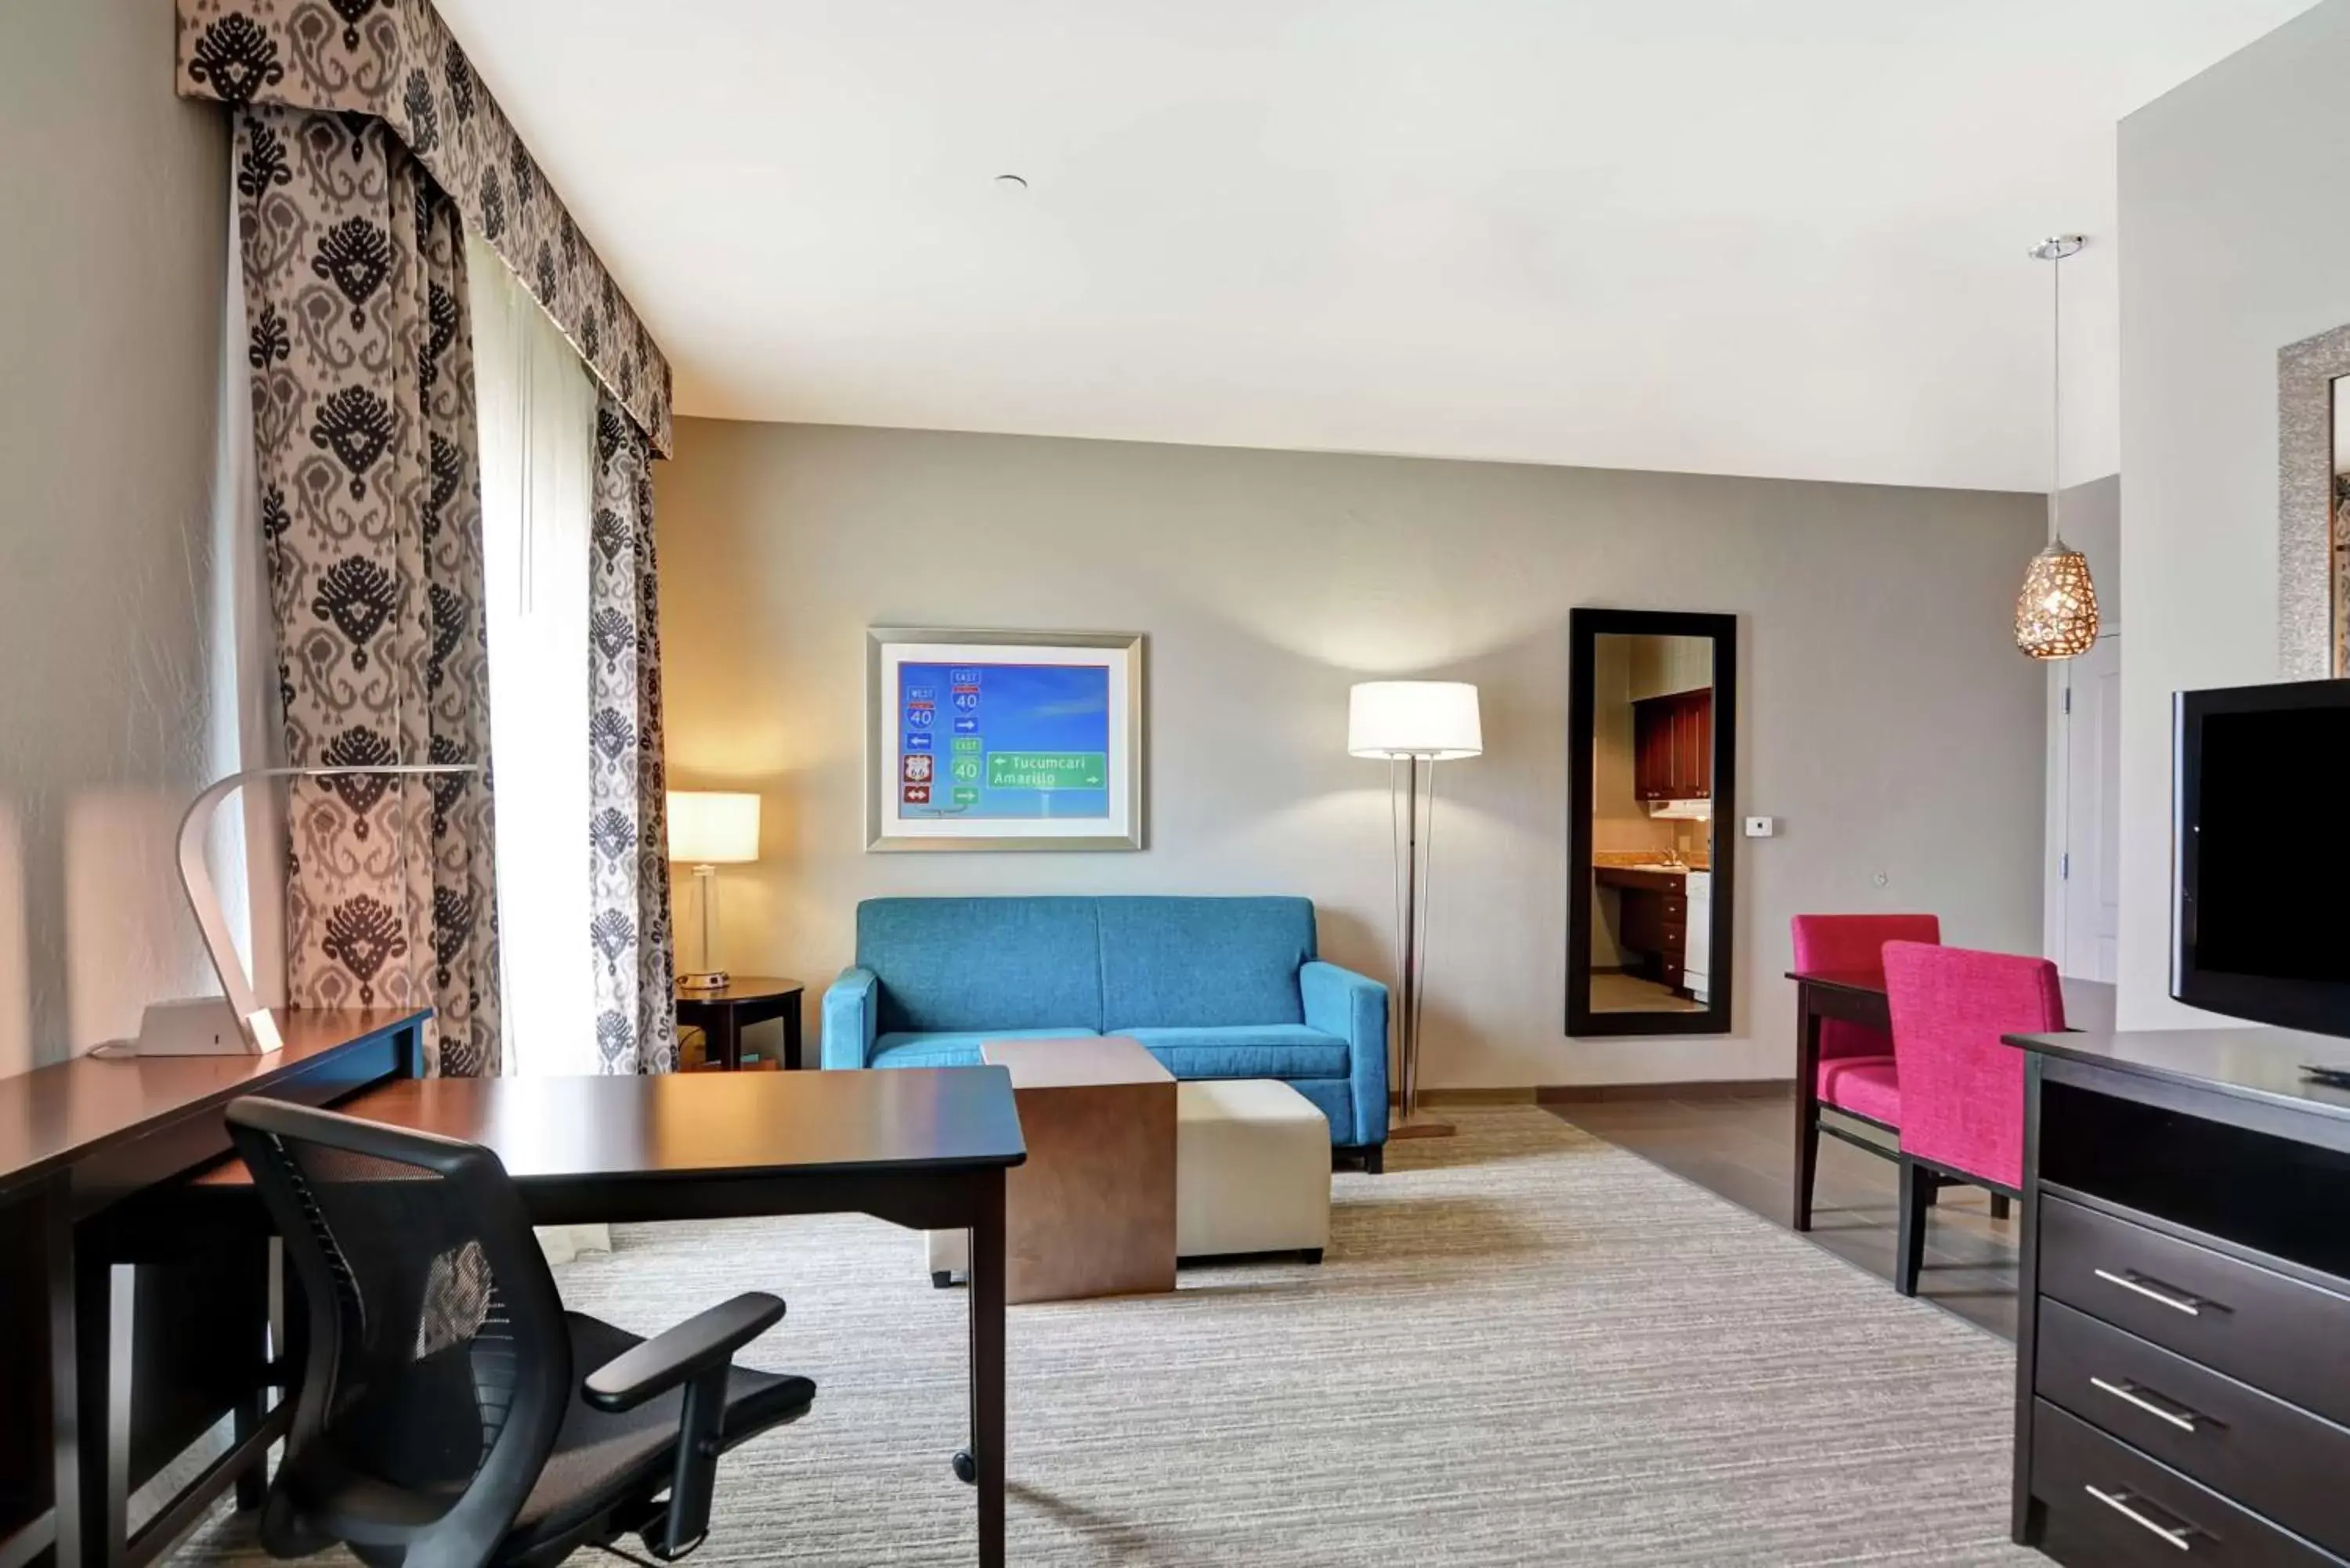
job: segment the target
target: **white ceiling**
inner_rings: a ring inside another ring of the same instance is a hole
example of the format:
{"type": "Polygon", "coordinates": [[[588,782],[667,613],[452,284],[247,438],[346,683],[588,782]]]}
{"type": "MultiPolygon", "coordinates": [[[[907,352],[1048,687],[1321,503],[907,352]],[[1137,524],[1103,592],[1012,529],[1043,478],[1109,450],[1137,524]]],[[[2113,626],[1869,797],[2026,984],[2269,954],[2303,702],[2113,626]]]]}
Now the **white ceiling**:
{"type": "Polygon", "coordinates": [[[2115,120],[2289,18],[2312,0],[438,0],[439,5],[677,364],[680,411],[715,416],[1400,453],[1936,485],[2046,488],[2048,268],[2023,254],[2044,233],[2085,230],[2092,248],[2067,265],[2068,484],[2116,466],[2115,120]]]}

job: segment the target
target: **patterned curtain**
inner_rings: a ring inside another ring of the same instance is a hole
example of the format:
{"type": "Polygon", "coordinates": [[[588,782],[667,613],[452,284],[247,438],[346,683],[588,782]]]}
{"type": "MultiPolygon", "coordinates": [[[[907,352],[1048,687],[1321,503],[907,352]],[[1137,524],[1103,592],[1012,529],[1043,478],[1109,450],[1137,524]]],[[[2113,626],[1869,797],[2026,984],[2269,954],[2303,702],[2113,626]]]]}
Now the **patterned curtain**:
{"type": "Polygon", "coordinates": [[[182,96],[244,107],[270,105],[381,119],[455,204],[467,227],[499,254],[662,456],[671,452],[672,372],[664,356],[430,0],[177,0],[178,88],[182,96]]]}
{"type": "Polygon", "coordinates": [[[380,119],[255,105],[236,114],[235,165],[262,515],[270,567],[288,758],[296,766],[477,763],[485,772],[409,780],[363,775],[298,784],[292,796],[287,926],[290,1000],[309,1007],[432,1006],[424,1040],[430,1070],[451,1075],[494,1074],[499,1064],[498,969],[475,410],[463,250],[456,209],[380,119]]]}
{"type": "Polygon", "coordinates": [[[599,1060],[606,1074],[666,1073],[677,1067],[663,752],[664,748],[650,441],[608,391],[599,399],[589,596],[591,939],[594,950],[599,1060]]]}

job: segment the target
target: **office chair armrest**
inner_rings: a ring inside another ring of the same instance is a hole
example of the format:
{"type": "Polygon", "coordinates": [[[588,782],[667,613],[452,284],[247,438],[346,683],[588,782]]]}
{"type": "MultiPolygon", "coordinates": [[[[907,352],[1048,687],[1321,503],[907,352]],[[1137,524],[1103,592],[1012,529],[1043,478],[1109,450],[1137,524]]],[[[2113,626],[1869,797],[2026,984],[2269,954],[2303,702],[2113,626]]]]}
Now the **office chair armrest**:
{"type": "Polygon", "coordinates": [[[764,1293],[747,1293],[705,1311],[619,1355],[586,1376],[582,1395],[590,1405],[606,1412],[619,1413],[730,1364],[734,1353],[781,1321],[786,1310],[783,1300],[764,1293]]]}

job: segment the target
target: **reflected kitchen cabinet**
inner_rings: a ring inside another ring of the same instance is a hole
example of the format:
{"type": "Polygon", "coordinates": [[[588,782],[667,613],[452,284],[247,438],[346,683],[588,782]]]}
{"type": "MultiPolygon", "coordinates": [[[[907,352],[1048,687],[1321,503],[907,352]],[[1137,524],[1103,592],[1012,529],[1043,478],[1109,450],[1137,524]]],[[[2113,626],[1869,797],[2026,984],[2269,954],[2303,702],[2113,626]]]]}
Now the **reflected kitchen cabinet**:
{"type": "Polygon", "coordinates": [[[1684,973],[1689,902],[1684,868],[1667,867],[1601,867],[1595,869],[1595,887],[1615,892],[1617,909],[1616,939],[1622,957],[1621,970],[1686,995],[1684,973]]]}
{"type": "Polygon", "coordinates": [[[1711,688],[1638,700],[1633,704],[1635,769],[1634,792],[1640,801],[1692,800],[1711,799],[1712,792],[1713,698],[1711,688]]]}

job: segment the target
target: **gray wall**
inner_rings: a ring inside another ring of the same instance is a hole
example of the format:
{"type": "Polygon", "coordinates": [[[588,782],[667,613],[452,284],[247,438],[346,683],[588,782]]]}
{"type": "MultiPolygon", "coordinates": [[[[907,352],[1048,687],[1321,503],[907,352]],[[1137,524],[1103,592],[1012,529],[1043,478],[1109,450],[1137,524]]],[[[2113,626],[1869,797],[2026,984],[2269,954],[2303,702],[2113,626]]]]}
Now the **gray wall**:
{"type": "Polygon", "coordinates": [[[2131,626],[2125,643],[2119,1023],[2127,1028],[2186,1023],[2201,1016],[2168,1001],[2171,694],[2178,690],[2272,680],[2279,677],[2277,352],[2283,346],[2350,321],[2350,203],[2340,196],[2350,178],[2350,101],[2339,88],[2350,67],[2350,0],[2329,0],[2122,121],[2119,136],[2122,404],[2121,566],[2131,626]]]}
{"type": "Polygon", "coordinates": [[[0,1074],[132,1030],[145,1000],[213,989],[172,875],[172,837],[180,811],[210,774],[224,716],[209,701],[221,611],[213,517],[227,244],[227,124],[219,107],[179,102],[172,90],[174,21],[171,0],[10,0],[0,13],[0,1074]]]}
{"type": "Polygon", "coordinates": [[[1319,901],[1329,955],[1384,977],[1392,910],[1385,769],[1345,755],[1347,687],[1365,676],[1431,674],[1480,683],[1489,751],[1441,769],[1428,1025],[1428,1081],[1449,1087],[1783,1075],[1793,1061],[1786,918],[1802,909],[1934,909],[1955,940],[2022,950],[2037,942],[2042,808],[2042,675],[2011,648],[2012,593],[2045,519],[2041,497],[1038,439],[686,421],[658,481],[672,787],[755,788],[766,800],[764,862],[724,871],[724,938],[733,967],[826,979],[850,956],[853,903],[877,893],[1284,890],[1319,901]],[[1736,1033],[1726,1039],[1579,1043],[1564,1040],[1566,613],[1577,604],[1738,612],[1742,618],[1741,808],[1782,818],[1778,839],[1738,842],[1736,1033]],[[862,628],[879,623],[1140,630],[1149,635],[1149,851],[1125,856],[868,856],[861,850],[862,628]]]}
{"type": "Polygon", "coordinates": [[[2097,597],[2103,630],[2117,630],[2122,618],[2122,585],[2120,576],[2121,477],[2116,474],[2066,488],[2061,494],[2060,524],[2064,536],[2087,559],[2097,597]]]}

